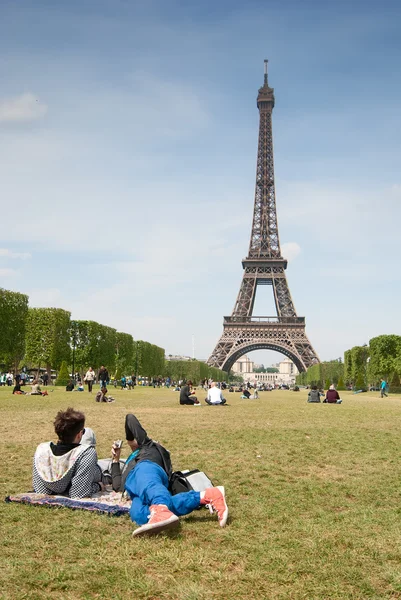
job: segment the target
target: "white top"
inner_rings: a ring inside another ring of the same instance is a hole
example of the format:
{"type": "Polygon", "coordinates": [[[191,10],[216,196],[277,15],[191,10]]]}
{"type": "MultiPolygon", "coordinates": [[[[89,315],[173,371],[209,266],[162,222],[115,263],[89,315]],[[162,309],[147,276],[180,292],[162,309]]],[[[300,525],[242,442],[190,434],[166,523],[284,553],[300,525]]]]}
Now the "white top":
{"type": "Polygon", "coordinates": [[[216,387],[213,387],[209,389],[208,394],[208,400],[213,404],[218,404],[222,402],[223,398],[223,397],[222,393],[220,389],[216,387]]]}

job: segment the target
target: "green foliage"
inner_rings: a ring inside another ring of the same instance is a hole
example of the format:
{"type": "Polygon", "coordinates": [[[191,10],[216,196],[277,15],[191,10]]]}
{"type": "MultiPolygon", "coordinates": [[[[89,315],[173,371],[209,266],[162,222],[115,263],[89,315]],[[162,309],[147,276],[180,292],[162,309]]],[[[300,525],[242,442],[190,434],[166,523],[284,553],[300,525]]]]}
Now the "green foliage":
{"type": "Polygon", "coordinates": [[[369,343],[370,352],[369,373],[369,382],[377,382],[382,378],[389,380],[395,372],[401,375],[401,336],[395,335],[382,335],[371,339],[369,343]]]}
{"type": "Polygon", "coordinates": [[[301,386],[307,385],[307,372],[300,372],[296,377],[296,383],[299,385],[303,385],[301,386]]]}
{"type": "Polygon", "coordinates": [[[56,386],[66,386],[70,380],[69,371],[68,366],[66,361],[62,361],[60,369],[56,382],[56,386]]]}
{"type": "Polygon", "coordinates": [[[363,373],[359,373],[357,376],[356,381],[354,386],[356,390],[364,389],[366,387],[365,382],[364,374],[363,373]]]}
{"type": "Polygon", "coordinates": [[[114,372],[116,361],[116,330],[93,321],[74,321],[72,326],[71,335],[72,345],[75,341],[75,363],[78,369],[82,372],[91,366],[94,369],[98,369],[103,365],[108,368],[109,372],[114,372]]]}
{"type": "Polygon", "coordinates": [[[139,340],[134,343],[133,363],[135,374],[138,375],[150,378],[163,376],[165,371],[165,350],[162,348],[148,342],[139,340]]]}
{"type": "Polygon", "coordinates": [[[279,369],[275,367],[264,367],[264,365],[262,365],[259,367],[254,369],[254,372],[257,373],[278,373],[279,371],[279,369]]]}
{"type": "Polygon", "coordinates": [[[191,380],[195,385],[204,379],[212,378],[215,381],[228,381],[228,374],[224,371],[210,366],[205,363],[195,360],[188,360],[176,361],[166,361],[165,368],[165,372],[166,376],[170,376],[172,379],[177,381],[181,379],[191,380]]]}
{"type": "Polygon", "coordinates": [[[62,309],[52,308],[29,308],[27,318],[26,347],[26,360],[30,361],[36,365],[46,365],[48,369],[52,368],[59,369],[63,360],[69,361],[70,357],[70,313],[62,309]]]}
{"type": "Polygon", "coordinates": [[[344,378],[347,383],[351,383],[352,381],[352,359],[351,352],[352,351],[348,350],[344,352],[344,378]]]}
{"type": "Polygon", "coordinates": [[[116,332],[116,377],[120,378],[123,374],[126,375],[134,371],[134,341],[132,335],[120,332],[116,332]]]}
{"type": "Polygon", "coordinates": [[[344,377],[344,364],[338,360],[332,360],[330,361],[326,361],[313,365],[304,373],[300,373],[296,378],[296,383],[299,385],[315,385],[320,388],[323,387],[323,382],[325,382],[325,388],[328,388],[332,383],[337,384],[340,379],[344,377]]]}
{"type": "Polygon", "coordinates": [[[16,368],[19,362],[23,358],[25,350],[26,324],[28,309],[28,296],[0,288],[0,322],[1,326],[0,345],[0,360],[9,366],[12,362],[16,368]]]}
{"type": "MultiPolygon", "coordinates": [[[[369,354],[369,348],[366,346],[356,346],[350,349],[351,357],[351,379],[354,384],[358,386],[357,381],[363,381],[362,387],[366,386],[367,368],[367,361],[369,354]]],[[[361,385],[357,388],[360,389],[361,385]]]]}
{"type": "Polygon", "coordinates": [[[344,381],[342,377],[340,377],[337,384],[337,389],[340,391],[347,389],[345,387],[344,381]]]}
{"type": "Polygon", "coordinates": [[[245,381],[243,381],[243,376],[238,373],[232,373],[230,370],[230,372],[228,375],[228,382],[231,383],[237,383],[241,384],[245,381]]]}
{"type": "Polygon", "coordinates": [[[322,367],[321,363],[317,363],[319,364],[312,365],[307,371],[307,384],[310,385],[317,385],[318,387],[322,387],[322,382],[323,378],[322,373],[322,367]]]}
{"type": "Polygon", "coordinates": [[[396,372],[395,371],[389,383],[389,390],[394,393],[401,393],[400,375],[396,372]]]}

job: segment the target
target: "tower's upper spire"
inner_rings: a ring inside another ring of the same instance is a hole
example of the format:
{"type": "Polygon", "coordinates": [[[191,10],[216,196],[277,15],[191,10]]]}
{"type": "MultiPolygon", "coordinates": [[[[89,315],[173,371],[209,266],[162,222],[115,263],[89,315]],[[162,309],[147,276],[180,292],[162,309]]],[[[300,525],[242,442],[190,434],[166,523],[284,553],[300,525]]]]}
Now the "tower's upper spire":
{"type": "Polygon", "coordinates": [[[259,89],[257,101],[257,105],[259,109],[266,109],[271,110],[274,106],[274,89],[269,87],[268,82],[268,59],[264,59],[264,85],[259,89]]]}
{"type": "Polygon", "coordinates": [[[268,86],[268,59],[265,59],[264,62],[264,85],[267,86],[268,86]]]}

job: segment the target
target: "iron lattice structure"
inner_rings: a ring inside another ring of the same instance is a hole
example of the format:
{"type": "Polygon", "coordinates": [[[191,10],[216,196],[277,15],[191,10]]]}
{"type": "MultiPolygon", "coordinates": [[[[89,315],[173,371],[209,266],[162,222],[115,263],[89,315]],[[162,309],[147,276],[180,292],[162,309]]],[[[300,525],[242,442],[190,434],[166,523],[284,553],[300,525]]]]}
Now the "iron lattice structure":
{"type": "Polygon", "coordinates": [[[274,105],[274,89],[268,86],[267,59],[265,65],[264,85],[259,89],[257,100],[260,118],[256,176],[256,186],[252,228],[248,256],[242,262],[244,272],[238,296],[231,317],[224,317],[223,333],[209,359],[208,364],[228,371],[239,357],[248,352],[258,349],[271,349],[282,353],[293,361],[300,372],[319,361],[318,357],[305,333],[305,318],[297,316],[288,285],[286,275],[287,261],[282,257],[279,239],[275,192],[272,125],[272,112],[274,105]],[[253,310],[257,285],[272,285],[277,315],[272,317],[253,317],[253,310]]]}

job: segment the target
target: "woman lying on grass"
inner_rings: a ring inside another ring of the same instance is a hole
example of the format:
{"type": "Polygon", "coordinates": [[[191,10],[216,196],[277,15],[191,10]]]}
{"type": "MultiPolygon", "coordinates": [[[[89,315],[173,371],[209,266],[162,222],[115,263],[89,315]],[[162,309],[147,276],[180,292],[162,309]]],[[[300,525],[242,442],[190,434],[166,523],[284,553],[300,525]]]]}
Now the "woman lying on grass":
{"type": "Polygon", "coordinates": [[[219,523],[222,527],[226,524],[228,513],[223,487],[210,488],[202,492],[191,491],[177,494],[172,496],[168,488],[172,468],[170,454],[164,447],[150,439],[138,420],[133,414],[127,414],[125,421],[125,430],[127,443],[132,451],[121,473],[120,460],[121,446],[112,445],[112,464],[111,469],[113,490],[118,491],[126,490],[132,501],[130,512],[131,519],[141,526],[133,532],[134,536],[157,533],[179,525],[179,517],[190,513],[201,506],[207,504],[217,512],[219,523]]]}
{"type": "Polygon", "coordinates": [[[80,498],[89,497],[93,494],[103,490],[105,486],[101,482],[102,473],[98,463],[96,450],[92,445],[80,444],[85,431],[85,415],[69,407],[65,412],[61,411],[57,413],[54,423],[55,431],[58,437],[56,445],[52,441],[39,444],[34,455],[33,468],[33,485],[35,492],[45,494],[61,494],[74,498],[80,498]]]}

